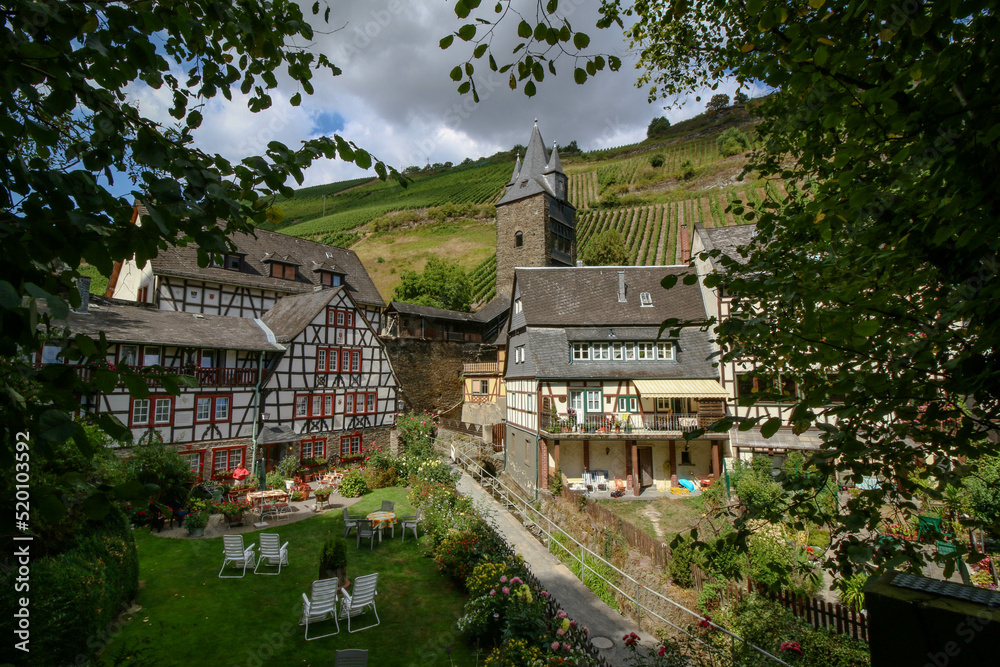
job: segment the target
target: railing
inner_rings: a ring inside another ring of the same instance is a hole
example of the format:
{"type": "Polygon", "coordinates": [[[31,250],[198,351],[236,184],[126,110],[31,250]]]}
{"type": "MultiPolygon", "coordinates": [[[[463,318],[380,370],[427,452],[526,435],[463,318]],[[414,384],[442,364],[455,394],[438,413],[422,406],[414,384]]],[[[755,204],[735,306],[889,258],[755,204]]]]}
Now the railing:
{"type": "Polygon", "coordinates": [[[619,436],[623,434],[641,434],[680,433],[706,427],[716,420],[712,417],[691,413],[692,414],[648,415],[631,415],[624,420],[615,415],[607,414],[563,415],[541,414],[540,429],[549,433],[584,433],[605,436],[619,436]]]}
{"type": "Polygon", "coordinates": [[[463,363],[463,375],[477,375],[498,374],[501,370],[499,362],[478,362],[474,363],[463,363]]]}
{"type": "Polygon", "coordinates": [[[635,606],[636,622],[641,625],[641,620],[644,613],[675,629],[717,656],[734,664],[733,659],[686,628],[672,622],[647,605],[643,605],[642,596],[665,603],[690,618],[692,622],[703,623],[729,637],[733,654],[738,642],[774,664],[790,667],[786,662],[729,631],[698,613],[689,609],[658,592],[644,586],[635,579],[581,543],[557,525],[551,518],[532,506],[530,502],[485,469],[463,448],[434,439],[439,452],[449,456],[460,465],[494,498],[500,502],[546,545],[551,553],[553,541],[563,550],[568,552],[566,540],[570,541],[577,549],[581,580],[585,584],[588,577],[598,578],[635,606]],[[618,583],[610,581],[588,564],[588,559],[603,564],[619,577],[618,583]],[[557,533],[566,538],[558,541],[553,537],[557,533]]]}
{"type": "MultiPolygon", "coordinates": [[[[154,372],[172,375],[190,375],[196,377],[202,387],[219,386],[253,386],[257,384],[259,371],[255,368],[196,368],[192,369],[187,367],[162,367],[145,377],[149,384],[158,384],[154,372]]],[[[93,379],[95,369],[88,366],[79,366],[77,370],[82,380],[89,382],[93,379]]]]}
{"type": "Polygon", "coordinates": [[[441,340],[455,342],[481,342],[483,336],[479,333],[465,332],[457,332],[438,329],[408,326],[399,326],[398,331],[398,337],[403,338],[430,340],[441,340]]]}

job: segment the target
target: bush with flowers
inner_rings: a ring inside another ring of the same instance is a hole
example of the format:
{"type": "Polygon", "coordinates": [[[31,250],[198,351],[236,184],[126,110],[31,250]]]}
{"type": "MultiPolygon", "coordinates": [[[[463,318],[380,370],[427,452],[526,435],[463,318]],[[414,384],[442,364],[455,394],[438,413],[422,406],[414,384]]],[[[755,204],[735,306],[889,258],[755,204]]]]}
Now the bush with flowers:
{"type": "Polygon", "coordinates": [[[443,573],[465,582],[476,566],[486,561],[500,559],[507,548],[501,537],[484,521],[476,516],[469,526],[460,530],[449,531],[438,544],[434,552],[434,558],[439,568],[443,573]]]}
{"type": "Polygon", "coordinates": [[[479,519],[470,499],[459,496],[453,485],[418,483],[408,492],[408,498],[413,505],[421,509],[420,528],[423,532],[423,545],[429,555],[433,556],[442,540],[451,532],[460,532],[472,528],[479,519]]]}
{"type": "Polygon", "coordinates": [[[514,640],[526,640],[540,648],[548,637],[546,599],[541,590],[528,584],[516,573],[521,571],[510,564],[488,563],[478,565],[469,576],[470,600],[466,604],[464,614],[458,621],[458,628],[472,639],[488,645],[496,645],[514,640]]]}
{"type": "Polygon", "coordinates": [[[132,526],[138,528],[147,524],[150,520],[148,509],[128,505],[126,509],[126,513],[132,526]]]}
{"type": "Polygon", "coordinates": [[[516,640],[506,642],[494,649],[487,657],[485,661],[485,667],[524,667],[528,665],[540,664],[544,657],[542,650],[536,645],[525,640],[516,640]]]}
{"type": "Polygon", "coordinates": [[[345,474],[338,488],[340,496],[351,498],[361,496],[371,492],[367,481],[361,469],[355,469],[345,474]]]}
{"type": "Polygon", "coordinates": [[[412,470],[410,474],[410,483],[424,482],[440,484],[449,484],[454,485],[460,477],[460,473],[453,472],[450,466],[442,460],[435,458],[429,458],[423,460],[416,466],[412,470]]]}
{"type": "Polygon", "coordinates": [[[421,412],[414,411],[397,414],[396,427],[403,450],[407,455],[422,458],[430,457],[433,453],[433,440],[435,429],[434,423],[435,415],[425,410],[421,412]]]}
{"type": "Polygon", "coordinates": [[[245,500],[240,500],[221,502],[214,505],[214,513],[224,514],[228,517],[235,517],[241,515],[246,512],[250,512],[252,508],[252,504],[245,500]]]}
{"type": "Polygon", "coordinates": [[[627,663],[633,667],[686,667],[694,664],[689,657],[684,655],[676,644],[666,641],[661,645],[654,647],[643,646],[640,642],[640,638],[634,631],[621,638],[629,652],[627,663]]]}

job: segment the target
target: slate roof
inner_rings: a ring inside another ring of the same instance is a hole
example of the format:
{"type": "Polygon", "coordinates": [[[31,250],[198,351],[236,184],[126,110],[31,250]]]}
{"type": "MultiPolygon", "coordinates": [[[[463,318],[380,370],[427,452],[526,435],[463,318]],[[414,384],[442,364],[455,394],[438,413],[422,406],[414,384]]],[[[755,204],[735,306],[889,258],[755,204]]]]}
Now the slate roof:
{"type": "Polygon", "coordinates": [[[302,294],[285,296],[278,300],[275,305],[261,317],[262,322],[273,332],[277,341],[283,343],[288,342],[295,338],[307,325],[311,323],[320,312],[327,307],[334,296],[342,292],[343,287],[335,287],[302,294]]]}
{"type": "Polygon", "coordinates": [[[457,311],[396,301],[390,302],[390,309],[402,314],[466,322],[474,322],[487,323],[503,314],[509,307],[509,297],[501,295],[496,297],[476,312],[457,311]]]}
{"type": "Polygon", "coordinates": [[[151,262],[155,274],[265,289],[288,294],[309,292],[321,284],[321,273],[313,270],[316,265],[326,263],[344,273],[347,291],[356,303],[384,308],[385,303],[357,255],[352,251],[274,232],[258,229],[255,238],[247,234],[237,233],[230,236],[240,253],[244,254],[242,270],[238,272],[220,267],[199,267],[197,261],[197,247],[195,243],[184,247],[171,246],[164,250],[151,262]],[[265,260],[297,264],[301,266],[294,281],[270,277],[269,264],[265,260]]]}
{"type": "Polygon", "coordinates": [[[284,346],[268,340],[268,334],[254,319],[161,310],[93,297],[87,313],[71,312],[65,324],[73,334],[78,333],[96,337],[102,331],[110,342],[173,345],[185,347],[215,347],[223,349],[284,351],[284,346]]]}
{"type": "MultiPolygon", "coordinates": [[[[742,263],[744,260],[737,251],[737,247],[748,245],[751,241],[757,226],[751,224],[707,229],[700,223],[696,223],[696,233],[701,236],[706,251],[719,250],[724,254],[742,263]]],[[[719,272],[724,272],[725,268],[717,258],[711,258],[710,262],[713,269],[719,272]]]]}
{"type": "Polygon", "coordinates": [[[543,175],[555,171],[561,172],[561,165],[556,154],[555,166],[559,169],[549,170],[550,157],[545,148],[536,122],[527,146],[523,161],[519,170],[515,167],[516,173],[512,177],[507,190],[496,205],[501,205],[539,194],[543,192],[555,197],[543,175]]]}
{"type": "Polygon", "coordinates": [[[579,267],[515,268],[515,285],[520,295],[527,326],[659,326],[666,318],[701,319],[706,318],[699,285],[683,285],[681,277],[693,272],[688,266],[626,267],[579,267]],[[618,302],[618,271],[625,271],[626,302],[618,302]],[[670,291],[663,288],[660,281],[669,274],[679,276],[677,284],[670,291]],[[652,299],[652,307],[640,307],[641,292],[648,292],[652,299]]]}
{"type": "Polygon", "coordinates": [[[699,285],[683,285],[680,278],[692,272],[688,266],[649,267],[519,268],[515,270],[515,288],[521,299],[526,328],[509,339],[508,348],[525,345],[526,357],[524,364],[514,364],[508,355],[506,378],[575,379],[718,379],[718,372],[709,357],[713,352],[708,333],[695,328],[684,328],[676,338],[670,338],[668,330],[658,339],[660,325],[665,319],[704,320],[706,316],[699,285]],[[571,362],[570,346],[573,341],[651,341],[670,340],[676,345],[676,361],[652,362],[597,361],[571,362]],[[619,271],[625,271],[626,302],[618,302],[619,271]],[[678,275],[676,287],[666,291],[659,282],[667,275],[678,275]],[[640,305],[640,292],[650,292],[653,306],[644,308],[640,305]]]}

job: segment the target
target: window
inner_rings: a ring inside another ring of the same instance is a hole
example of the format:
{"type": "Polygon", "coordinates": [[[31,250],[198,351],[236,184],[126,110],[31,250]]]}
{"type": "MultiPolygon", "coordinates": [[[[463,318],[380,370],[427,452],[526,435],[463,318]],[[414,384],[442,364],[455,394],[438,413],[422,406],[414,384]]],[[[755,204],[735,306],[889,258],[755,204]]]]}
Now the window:
{"type": "Polygon", "coordinates": [[[342,459],[358,456],[360,455],[361,441],[361,435],[358,433],[355,434],[341,437],[340,445],[341,449],[340,454],[342,459]]]}
{"type": "Polygon", "coordinates": [[[635,345],[631,343],[624,343],[623,346],[625,361],[635,361],[635,345]]]}
{"type": "Polygon", "coordinates": [[[523,247],[523,234],[520,230],[515,233],[515,247],[523,247]]]}
{"type": "Polygon", "coordinates": [[[130,366],[136,366],[138,363],[138,346],[130,345],[122,345],[119,349],[119,363],[130,366]]]}
{"type": "Polygon", "coordinates": [[[317,349],[316,367],[315,372],[320,373],[334,373],[339,372],[338,362],[340,357],[340,350],[335,348],[326,348],[322,347],[317,349]]]}
{"type": "Polygon", "coordinates": [[[284,264],[276,262],[271,262],[271,277],[279,278],[289,280],[296,280],[296,268],[294,265],[284,264]]]}
{"type": "Polygon", "coordinates": [[[243,464],[243,448],[234,448],[232,449],[217,449],[213,450],[213,471],[233,470],[243,464]]]}
{"type": "Polygon", "coordinates": [[[681,451],[681,458],[680,465],[690,465],[692,464],[687,446],[685,446],[685,449],[681,451]]]}
{"type": "Polygon", "coordinates": [[[639,343],[636,345],[638,352],[638,359],[643,360],[655,360],[656,356],[655,343],[639,343]]]}
{"type": "Polygon", "coordinates": [[[524,346],[523,345],[515,347],[514,352],[514,363],[524,363],[525,359],[525,355],[524,346]]]}
{"type": "Polygon", "coordinates": [[[523,309],[522,302],[520,298],[516,298],[514,302],[514,313],[516,314],[521,313],[523,309]]]}
{"type": "Polygon", "coordinates": [[[687,404],[688,399],[660,397],[656,399],[655,407],[657,412],[684,413],[688,413],[687,404]]]}
{"type": "Polygon", "coordinates": [[[200,350],[198,365],[203,368],[214,368],[216,365],[217,352],[214,350],[200,350]]]}
{"type": "Polygon", "coordinates": [[[152,420],[152,425],[171,425],[173,420],[173,397],[167,396],[161,396],[142,399],[132,399],[130,410],[130,427],[150,425],[152,420]]]}
{"type": "Polygon", "coordinates": [[[550,230],[552,234],[552,245],[553,249],[566,254],[570,254],[572,249],[573,229],[567,225],[559,222],[554,219],[550,219],[550,230]]]}
{"type": "Polygon", "coordinates": [[[669,342],[659,342],[656,344],[657,350],[657,358],[660,360],[675,360],[675,351],[673,343],[669,342]]]}
{"type": "Polygon", "coordinates": [[[217,422],[226,422],[230,421],[231,407],[231,398],[228,394],[218,396],[198,396],[196,400],[195,423],[217,422]]]}
{"type": "Polygon", "coordinates": [[[601,392],[598,390],[587,390],[586,394],[587,412],[603,412],[602,399],[601,392]]]}
{"type": "Polygon", "coordinates": [[[327,442],[326,438],[312,438],[301,441],[301,460],[310,459],[315,459],[320,460],[326,458],[326,446],[327,442]]]}
{"type": "Polygon", "coordinates": [[[573,361],[590,360],[590,343],[574,343],[572,346],[573,361]]]}
{"type": "Polygon", "coordinates": [[[308,395],[300,394],[295,397],[295,411],[294,418],[315,418],[328,417],[333,415],[333,394],[326,393],[324,394],[314,394],[308,395]]]}
{"type": "Polygon", "coordinates": [[[327,315],[327,325],[340,328],[353,328],[355,320],[353,311],[330,308],[327,315]]]}
{"type": "Polygon", "coordinates": [[[612,346],[612,360],[619,361],[623,360],[623,343],[614,343],[612,346]]]}
{"type": "Polygon", "coordinates": [[[571,408],[579,414],[584,412],[584,392],[579,390],[575,391],[570,391],[569,406],[571,408]]]}
{"type": "Polygon", "coordinates": [[[61,346],[44,345],[42,349],[40,358],[41,364],[48,364],[61,363],[61,359],[58,356],[61,351],[61,346]]]}
{"type": "Polygon", "coordinates": [[[635,413],[638,411],[637,406],[638,402],[637,397],[629,396],[619,396],[617,402],[617,411],[621,413],[635,413]]]}
{"type": "Polygon", "coordinates": [[[317,361],[317,372],[360,373],[361,367],[361,351],[345,349],[341,350],[333,349],[329,349],[327,360],[328,366],[328,371],[320,371],[319,358],[317,361]],[[338,355],[340,360],[339,367],[337,363],[338,355]]]}
{"type": "Polygon", "coordinates": [[[489,380],[473,380],[473,393],[477,395],[485,395],[489,394],[489,380]]]}
{"type": "Polygon", "coordinates": [[[242,266],[242,258],[238,255],[225,255],[224,260],[224,264],[225,268],[229,270],[240,271],[242,266]]]}
{"type": "Polygon", "coordinates": [[[593,360],[606,360],[610,359],[610,344],[606,343],[594,343],[592,347],[593,360]]]}
{"type": "Polygon", "coordinates": [[[652,303],[651,294],[648,292],[641,292],[640,295],[640,303],[641,307],[652,307],[652,303]]]}
{"type": "Polygon", "coordinates": [[[354,394],[346,394],[345,399],[345,415],[355,415],[371,413],[375,413],[377,393],[373,392],[363,392],[354,394]]]}
{"type": "Polygon", "coordinates": [[[161,348],[157,346],[143,346],[142,351],[142,366],[151,366],[160,365],[161,361],[161,348]]]}
{"type": "Polygon", "coordinates": [[[187,463],[191,472],[197,475],[201,472],[202,462],[202,452],[197,452],[193,453],[180,454],[181,459],[187,463]]]}
{"type": "Polygon", "coordinates": [[[766,402],[771,402],[783,400],[791,400],[797,397],[797,384],[794,378],[789,376],[760,373],[737,373],[737,396],[748,396],[761,393],[780,393],[778,397],[770,397],[761,399],[766,402]]]}

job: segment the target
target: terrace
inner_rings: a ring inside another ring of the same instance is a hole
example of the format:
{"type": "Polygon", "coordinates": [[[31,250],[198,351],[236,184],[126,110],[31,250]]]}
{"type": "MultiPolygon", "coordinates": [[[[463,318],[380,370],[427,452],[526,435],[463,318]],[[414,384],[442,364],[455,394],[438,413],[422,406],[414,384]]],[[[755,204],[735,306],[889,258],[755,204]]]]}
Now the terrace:
{"type": "Polygon", "coordinates": [[[552,434],[559,434],[559,438],[606,439],[620,439],[624,433],[632,439],[681,437],[683,433],[700,428],[706,428],[718,419],[717,417],[695,413],[685,414],[668,414],[630,415],[624,418],[620,415],[609,414],[565,415],[555,413],[541,415],[540,430],[552,434]]]}
{"type": "MultiPolygon", "coordinates": [[[[200,386],[204,387],[221,386],[253,386],[257,384],[259,371],[255,368],[192,368],[188,366],[176,366],[174,367],[156,367],[156,372],[172,375],[189,375],[198,379],[200,386]]],[[[81,366],[77,370],[81,378],[85,381],[92,381],[95,369],[93,367],[81,366]]],[[[146,377],[150,384],[158,384],[154,374],[146,377]]]]}

